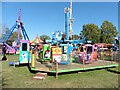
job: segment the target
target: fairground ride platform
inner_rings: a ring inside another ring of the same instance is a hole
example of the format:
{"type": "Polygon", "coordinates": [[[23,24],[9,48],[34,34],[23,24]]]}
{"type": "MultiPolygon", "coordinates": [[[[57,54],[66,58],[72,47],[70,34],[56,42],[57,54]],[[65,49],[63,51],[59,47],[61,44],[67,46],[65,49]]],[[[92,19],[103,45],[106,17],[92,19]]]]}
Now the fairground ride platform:
{"type": "MultiPolygon", "coordinates": [[[[97,60],[99,61],[95,61],[89,64],[75,63],[71,63],[67,65],[58,65],[58,73],[75,72],[74,71],[78,72],[76,71],[80,72],[78,71],[84,71],[98,69],[102,69],[106,68],[117,67],[118,66],[118,62],[111,61],[97,60]]],[[[49,64],[41,64],[41,63],[36,61],[35,63],[35,67],[33,68],[32,66],[31,69],[32,71],[41,72],[52,73],[56,73],[56,65],[54,64],[52,64],[52,66],[47,65],[49,64]]]]}

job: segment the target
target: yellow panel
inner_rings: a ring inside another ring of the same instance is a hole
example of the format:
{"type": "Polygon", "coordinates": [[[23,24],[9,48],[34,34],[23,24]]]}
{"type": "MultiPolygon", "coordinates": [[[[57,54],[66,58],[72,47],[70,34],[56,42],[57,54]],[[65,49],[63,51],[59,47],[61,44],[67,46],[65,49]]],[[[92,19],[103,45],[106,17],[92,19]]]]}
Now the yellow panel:
{"type": "Polygon", "coordinates": [[[52,54],[62,54],[62,52],[61,48],[52,48],[52,54]]]}

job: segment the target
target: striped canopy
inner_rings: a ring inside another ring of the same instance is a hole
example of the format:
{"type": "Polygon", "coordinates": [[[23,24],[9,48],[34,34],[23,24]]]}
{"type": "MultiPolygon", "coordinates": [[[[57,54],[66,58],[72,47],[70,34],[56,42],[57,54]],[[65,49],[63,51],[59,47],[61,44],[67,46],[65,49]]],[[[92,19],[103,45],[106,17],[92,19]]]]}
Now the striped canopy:
{"type": "Polygon", "coordinates": [[[30,45],[39,45],[44,42],[38,37],[38,36],[37,34],[36,38],[30,41],[30,45]]]}

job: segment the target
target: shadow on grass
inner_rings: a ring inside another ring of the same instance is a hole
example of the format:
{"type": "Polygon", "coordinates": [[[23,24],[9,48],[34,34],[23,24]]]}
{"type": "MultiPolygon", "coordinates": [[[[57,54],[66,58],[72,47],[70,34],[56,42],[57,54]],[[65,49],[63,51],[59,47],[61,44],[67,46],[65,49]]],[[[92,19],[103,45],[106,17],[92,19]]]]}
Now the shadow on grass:
{"type": "Polygon", "coordinates": [[[118,74],[120,74],[120,72],[115,70],[110,70],[112,69],[108,68],[106,70],[113,73],[118,74]]]}
{"type": "Polygon", "coordinates": [[[9,85],[5,82],[8,81],[4,78],[3,77],[1,82],[3,87],[9,85]]]}
{"type": "MultiPolygon", "coordinates": [[[[9,85],[5,82],[8,81],[6,79],[1,76],[3,75],[1,75],[0,80],[0,88],[2,88],[2,86],[6,86],[9,85]]],[[[3,74],[2,73],[1,71],[0,74],[3,74]]]]}

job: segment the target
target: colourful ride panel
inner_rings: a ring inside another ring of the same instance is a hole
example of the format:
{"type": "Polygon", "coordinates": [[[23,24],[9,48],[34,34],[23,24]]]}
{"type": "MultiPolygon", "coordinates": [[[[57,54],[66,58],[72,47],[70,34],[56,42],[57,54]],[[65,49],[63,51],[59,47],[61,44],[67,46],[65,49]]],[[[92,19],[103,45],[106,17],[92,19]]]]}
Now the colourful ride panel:
{"type": "Polygon", "coordinates": [[[67,63],[68,58],[67,54],[62,54],[61,57],[61,61],[66,61],[67,63]]]}
{"type": "Polygon", "coordinates": [[[53,56],[55,54],[62,54],[62,52],[61,48],[52,48],[52,52],[53,56]]]}
{"type": "Polygon", "coordinates": [[[20,52],[19,63],[22,64],[30,63],[31,62],[29,48],[29,41],[27,40],[23,40],[21,41],[20,52]]]}
{"type": "Polygon", "coordinates": [[[50,60],[51,58],[50,59],[51,54],[50,49],[50,45],[48,44],[44,44],[43,49],[43,60],[50,60]]]}
{"type": "Polygon", "coordinates": [[[61,62],[61,58],[62,50],[61,48],[55,47],[56,48],[52,48],[52,56],[53,62],[61,62]]]}

